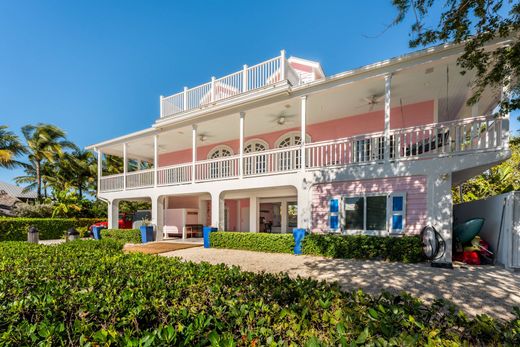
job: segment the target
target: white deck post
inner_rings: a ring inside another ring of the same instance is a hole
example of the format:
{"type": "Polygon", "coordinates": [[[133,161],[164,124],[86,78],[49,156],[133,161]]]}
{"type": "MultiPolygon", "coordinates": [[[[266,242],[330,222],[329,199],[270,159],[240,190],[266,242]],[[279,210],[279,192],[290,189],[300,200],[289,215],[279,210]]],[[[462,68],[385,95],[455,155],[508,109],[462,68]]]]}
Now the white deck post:
{"type": "Polygon", "coordinates": [[[128,165],[127,156],[127,151],[128,143],[126,142],[124,143],[123,144],[123,190],[126,190],[127,180],[128,165]]]}
{"type": "MultiPolygon", "coordinates": [[[[509,138],[510,116],[510,112],[508,112],[504,115],[503,119],[499,119],[500,124],[499,125],[499,131],[500,129],[499,136],[500,134],[499,141],[502,141],[499,145],[506,149],[510,148],[509,147],[509,138]]],[[[509,86],[507,85],[503,85],[501,92],[501,101],[505,101],[510,98],[509,91],[509,86]]]]}
{"type": "Polygon", "coordinates": [[[280,79],[281,81],[285,80],[285,76],[286,76],[285,70],[286,66],[285,67],[286,61],[286,54],[285,50],[281,50],[280,63],[280,79]]]}
{"type": "Polygon", "coordinates": [[[385,143],[384,152],[384,157],[385,161],[390,161],[390,147],[391,143],[390,138],[390,133],[391,99],[391,81],[392,75],[388,73],[385,77],[385,107],[384,130],[385,143]]]}
{"type": "Polygon", "coordinates": [[[301,160],[301,171],[305,171],[306,169],[306,113],[307,97],[306,95],[301,97],[301,152],[300,156],[301,160]]]}
{"type": "Polygon", "coordinates": [[[213,75],[211,78],[211,102],[214,102],[215,100],[215,81],[216,79],[213,75]]]}
{"type": "Polygon", "coordinates": [[[243,78],[242,85],[243,83],[242,90],[244,92],[246,92],[248,88],[248,65],[243,65],[243,78]]]}
{"type": "Polygon", "coordinates": [[[243,179],[244,157],[244,128],[245,116],[245,112],[240,112],[240,123],[239,128],[240,126],[239,134],[240,132],[239,139],[239,177],[243,179]]]}
{"type": "Polygon", "coordinates": [[[158,136],[156,133],[154,136],[154,187],[157,187],[158,175],[158,162],[159,164],[158,157],[158,136]]]}
{"type": "Polygon", "coordinates": [[[160,95],[160,117],[161,119],[164,115],[163,110],[163,97],[164,99],[163,95],[160,95]]]}
{"type": "Polygon", "coordinates": [[[195,183],[196,176],[195,171],[196,170],[197,150],[196,146],[197,142],[197,125],[193,123],[192,128],[192,174],[191,172],[192,183],[195,183]]]}
{"type": "Polygon", "coordinates": [[[188,87],[185,86],[183,92],[183,110],[186,111],[188,107],[187,107],[188,102],[187,93],[188,87]]]}
{"type": "Polygon", "coordinates": [[[101,190],[101,186],[102,170],[102,155],[103,155],[100,149],[97,149],[97,156],[98,154],[97,161],[97,175],[98,173],[97,187],[98,197],[101,190]]]}

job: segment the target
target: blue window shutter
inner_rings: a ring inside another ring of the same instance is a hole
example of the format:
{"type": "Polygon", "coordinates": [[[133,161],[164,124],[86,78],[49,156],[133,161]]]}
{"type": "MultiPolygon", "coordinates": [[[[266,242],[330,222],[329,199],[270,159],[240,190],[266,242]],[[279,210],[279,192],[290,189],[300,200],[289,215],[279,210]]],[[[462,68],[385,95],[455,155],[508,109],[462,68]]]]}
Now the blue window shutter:
{"type": "Polygon", "coordinates": [[[389,217],[390,233],[399,234],[405,232],[406,212],[406,193],[396,193],[391,194],[389,198],[391,205],[389,211],[391,211],[389,217]]]}
{"type": "Polygon", "coordinates": [[[330,199],[329,202],[329,229],[331,230],[335,230],[339,229],[339,200],[337,199],[330,199]]]}

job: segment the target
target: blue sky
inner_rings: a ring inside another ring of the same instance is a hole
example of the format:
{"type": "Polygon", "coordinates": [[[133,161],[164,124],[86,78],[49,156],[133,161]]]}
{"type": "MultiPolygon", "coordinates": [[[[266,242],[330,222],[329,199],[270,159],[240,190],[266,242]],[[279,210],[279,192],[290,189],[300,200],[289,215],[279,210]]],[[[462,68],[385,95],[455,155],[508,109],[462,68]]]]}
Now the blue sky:
{"type": "MultiPolygon", "coordinates": [[[[389,0],[359,1],[135,1],[14,1],[0,0],[0,124],[4,124],[17,133],[23,125],[41,122],[56,124],[65,130],[72,141],[83,146],[145,128],[159,116],[159,95],[169,95],[181,90],[184,85],[193,86],[207,81],[212,75],[219,76],[238,70],[244,64],[252,64],[277,55],[282,47],[288,54],[320,61],[328,75],[408,52],[409,22],[382,32],[395,14],[389,0]]],[[[20,174],[19,170],[0,169],[0,180],[7,181],[20,174]]],[[[513,114],[515,130],[520,127],[513,114]]]]}

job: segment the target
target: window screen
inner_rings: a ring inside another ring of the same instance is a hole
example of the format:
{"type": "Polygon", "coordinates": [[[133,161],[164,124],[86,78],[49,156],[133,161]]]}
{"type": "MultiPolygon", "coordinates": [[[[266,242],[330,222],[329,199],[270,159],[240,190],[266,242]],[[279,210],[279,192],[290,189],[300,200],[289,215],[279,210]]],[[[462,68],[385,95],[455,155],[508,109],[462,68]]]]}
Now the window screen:
{"type": "Polygon", "coordinates": [[[352,198],[345,198],[345,228],[348,230],[364,230],[364,197],[356,197],[352,198]]]}
{"type": "Polygon", "coordinates": [[[367,208],[366,209],[366,230],[387,230],[386,226],[387,198],[386,196],[367,196],[366,199],[367,208]]]}

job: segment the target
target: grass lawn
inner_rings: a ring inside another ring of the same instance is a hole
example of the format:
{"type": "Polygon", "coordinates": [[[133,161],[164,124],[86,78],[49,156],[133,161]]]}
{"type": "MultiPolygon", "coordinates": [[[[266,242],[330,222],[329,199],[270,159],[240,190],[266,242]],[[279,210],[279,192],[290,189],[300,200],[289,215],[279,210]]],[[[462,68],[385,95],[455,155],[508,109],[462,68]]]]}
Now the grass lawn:
{"type": "Polygon", "coordinates": [[[396,345],[456,345],[464,343],[494,345],[501,344],[520,345],[520,315],[510,322],[496,321],[484,315],[470,319],[448,303],[440,302],[427,306],[406,294],[396,295],[385,293],[373,296],[358,292],[342,292],[337,286],[307,279],[290,279],[284,275],[254,274],[221,265],[197,264],[151,255],[122,253],[122,243],[115,240],[76,241],[54,246],[34,245],[21,242],[0,242],[0,345],[92,345],[183,345],[246,346],[267,345],[349,345],[353,344],[396,345]]]}

